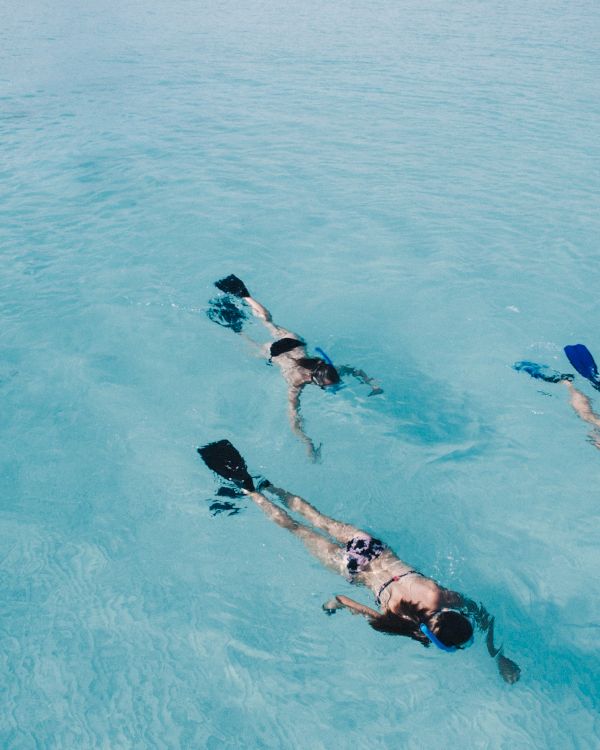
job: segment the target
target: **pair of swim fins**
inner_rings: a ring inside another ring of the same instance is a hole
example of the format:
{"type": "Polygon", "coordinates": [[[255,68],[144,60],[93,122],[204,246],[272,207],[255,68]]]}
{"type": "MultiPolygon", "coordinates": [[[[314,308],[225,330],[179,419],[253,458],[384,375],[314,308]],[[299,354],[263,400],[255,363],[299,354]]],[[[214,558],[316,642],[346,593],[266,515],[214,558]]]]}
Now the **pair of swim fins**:
{"type": "MultiPolygon", "coordinates": [[[[255,491],[254,481],[248,471],[246,463],[237,449],[228,440],[224,439],[205,445],[197,450],[207,467],[224,479],[238,487],[250,491],[255,491]]],[[[208,317],[212,320],[239,333],[247,315],[232,302],[226,298],[213,301],[207,313],[208,317]]],[[[240,298],[249,297],[250,293],[244,283],[232,274],[214,283],[217,288],[227,294],[240,298]]]]}
{"type": "MultiPolygon", "coordinates": [[[[581,344],[564,346],[564,351],[569,361],[575,370],[583,377],[590,381],[590,382],[595,389],[600,391],[600,377],[597,366],[592,355],[585,345],[581,344]]],[[[559,382],[562,380],[574,380],[574,375],[566,373],[562,374],[545,366],[528,361],[516,362],[513,367],[518,371],[524,371],[534,378],[553,383],[559,382]]]]}
{"type": "MultiPolygon", "coordinates": [[[[247,318],[246,314],[231,300],[226,297],[211,300],[210,305],[206,313],[210,320],[224,327],[232,329],[236,333],[241,333],[244,322],[247,318]]],[[[243,281],[232,274],[215,282],[215,286],[221,291],[225,293],[242,299],[251,296],[243,281]]]]}

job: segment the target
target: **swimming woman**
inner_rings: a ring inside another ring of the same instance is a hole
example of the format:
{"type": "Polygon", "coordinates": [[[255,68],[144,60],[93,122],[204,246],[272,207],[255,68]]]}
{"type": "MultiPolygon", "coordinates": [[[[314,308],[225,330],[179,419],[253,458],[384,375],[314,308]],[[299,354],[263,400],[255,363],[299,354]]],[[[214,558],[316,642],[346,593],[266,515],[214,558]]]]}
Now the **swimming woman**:
{"type": "MultiPolygon", "coordinates": [[[[570,373],[560,373],[545,366],[528,361],[521,361],[512,366],[515,370],[527,372],[533,378],[546,382],[563,384],[568,390],[571,406],[578,416],[593,427],[589,435],[589,440],[596,448],[600,449],[600,416],[594,412],[590,398],[573,385],[574,375],[570,373]]],[[[580,375],[587,379],[596,390],[600,390],[600,377],[594,360],[587,347],[581,344],[565,346],[565,352],[570,362],[580,375]]]]}
{"type": "Polygon", "coordinates": [[[327,567],[343,576],[352,583],[365,586],[373,592],[378,609],[364,605],[344,595],[336,595],[323,605],[324,611],[330,615],[341,609],[364,616],[372,628],[383,633],[408,637],[427,647],[432,645],[449,654],[467,648],[473,641],[474,625],[487,633],[486,641],[488,652],[496,661],[500,674],[507,683],[514,683],[520,678],[520,667],[494,645],[494,618],[481,606],[457,592],[447,589],[403,561],[384,543],[356,527],[333,519],[321,513],[304,499],[275,486],[263,478],[257,489],[242,457],[229,441],[223,440],[197,449],[207,466],[225,479],[232,482],[265,513],[267,517],[302,540],[309,551],[327,567]],[[289,514],[288,510],[303,517],[308,523],[298,521],[289,514]],[[281,507],[267,497],[265,493],[272,495],[281,503],[281,507]]]}
{"type": "MultiPolygon", "coordinates": [[[[309,456],[313,461],[320,457],[320,450],[305,432],[300,410],[300,393],[306,385],[313,384],[322,389],[334,389],[340,382],[341,376],[349,374],[354,376],[361,382],[371,386],[370,396],[382,393],[382,389],[364,371],[348,366],[335,367],[330,359],[321,349],[316,348],[321,357],[308,357],[306,349],[306,343],[296,334],[274,323],[271,314],[267,308],[251,296],[244,282],[233,274],[214,283],[221,291],[240,299],[249,306],[254,316],[262,322],[274,340],[263,350],[269,361],[279,367],[288,385],[288,413],[291,429],[305,445],[309,456]]],[[[243,314],[234,305],[226,300],[219,300],[208,310],[209,317],[216,322],[231,328],[236,332],[241,333],[243,314]]]]}

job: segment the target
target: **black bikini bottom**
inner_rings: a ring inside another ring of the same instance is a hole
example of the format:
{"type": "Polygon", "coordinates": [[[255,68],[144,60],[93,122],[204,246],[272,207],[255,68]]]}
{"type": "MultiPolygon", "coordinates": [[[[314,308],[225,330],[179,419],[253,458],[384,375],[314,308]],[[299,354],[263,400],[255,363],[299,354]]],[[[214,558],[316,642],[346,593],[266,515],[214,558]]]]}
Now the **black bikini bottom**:
{"type": "Polygon", "coordinates": [[[296,348],[305,346],[304,342],[291,338],[283,338],[276,341],[270,346],[270,353],[271,357],[276,357],[282,354],[290,351],[296,348]]]}

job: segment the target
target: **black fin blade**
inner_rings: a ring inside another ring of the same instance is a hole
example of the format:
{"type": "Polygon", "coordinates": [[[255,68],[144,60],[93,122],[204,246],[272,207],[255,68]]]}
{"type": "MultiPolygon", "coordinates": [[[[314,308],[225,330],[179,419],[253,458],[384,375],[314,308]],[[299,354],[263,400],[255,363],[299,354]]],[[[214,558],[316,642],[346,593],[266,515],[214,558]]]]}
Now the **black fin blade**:
{"type": "Polygon", "coordinates": [[[245,461],[237,450],[227,439],[215,442],[197,449],[205,464],[214,472],[225,479],[231,481],[249,491],[254,491],[254,484],[252,479],[248,472],[245,461]]]}
{"type": "Polygon", "coordinates": [[[251,296],[243,281],[233,274],[228,276],[215,282],[215,286],[223,292],[242,298],[251,296]]]}

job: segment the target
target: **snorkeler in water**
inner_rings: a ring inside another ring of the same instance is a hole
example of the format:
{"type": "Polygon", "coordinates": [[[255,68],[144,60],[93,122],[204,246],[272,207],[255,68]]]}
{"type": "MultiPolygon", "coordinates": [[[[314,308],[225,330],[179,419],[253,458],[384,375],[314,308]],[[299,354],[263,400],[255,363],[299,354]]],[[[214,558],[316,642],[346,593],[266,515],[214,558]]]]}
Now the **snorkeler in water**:
{"type": "MultiPolygon", "coordinates": [[[[305,432],[300,410],[300,395],[303,388],[312,383],[320,388],[334,390],[339,386],[342,375],[352,375],[361,382],[372,387],[369,396],[377,395],[383,392],[376,382],[363,371],[346,365],[336,368],[331,360],[323,350],[317,347],[315,351],[321,356],[309,357],[306,350],[307,344],[296,334],[274,323],[270,312],[259,302],[251,296],[244,282],[233,274],[216,282],[215,286],[226,294],[240,299],[250,307],[252,314],[262,322],[274,340],[263,351],[269,362],[278,365],[288,385],[288,412],[291,429],[305,445],[310,458],[317,460],[320,455],[320,450],[305,432]]],[[[245,313],[228,297],[213,300],[207,314],[212,320],[241,334],[245,313]]]]}
{"type": "MultiPolygon", "coordinates": [[[[593,427],[589,437],[590,441],[596,448],[600,449],[600,416],[593,411],[590,398],[573,385],[574,375],[569,373],[560,373],[545,366],[528,361],[520,361],[513,365],[514,370],[526,372],[535,379],[553,383],[560,383],[568,388],[571,406],[579,417],[593,427]]],[[[593,357],[585,345],[578,344],[565,346],[564,351],[571,364],[578,373],[588,380],[596,390],[600,390],[600,376],[593,357]]]]}
{"type": "Polygon", "coordinates": [[[207,466],[221,477],[232,483],[249,498],[273,521],[299,538],[313,555],[328,568],[345,577],[349,582],[370,588],[374,595],[378,610],[362,604],[344,595],[336,595],[323,605],[324,612],[330,615],[343,608],[366,618],[372,628],[383,633],[408,637],[427,647],[432,645],[448,654],[465,649],[473,642],[474,626],[487,633],[486,642],[488,652],[496,661],[499,672],[506,682],[513,683],[520,678],[520,669],[516,663],[504,655],[502,647],[494,646],[494,618],[480,605],[458,593],[445,588],[401,560],[386,544],[354,526],[333,519],[321,513],[304,499],[274,486],[264,478],[256,487],[243,458],[229,441],[222,440],[197,449],[207,466]],[[303,517],[308,523],[298,521],[289,514],[288,510],[303,517]],[[277,498],[284,509],[268,498],[265,492],[277,498]]]}

